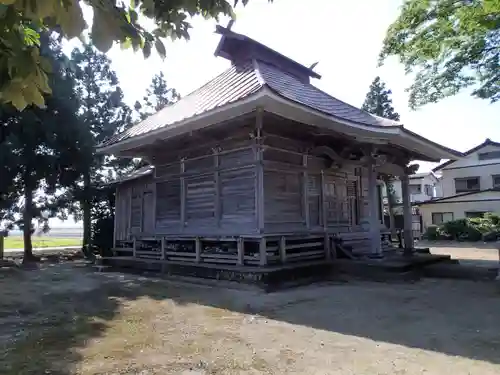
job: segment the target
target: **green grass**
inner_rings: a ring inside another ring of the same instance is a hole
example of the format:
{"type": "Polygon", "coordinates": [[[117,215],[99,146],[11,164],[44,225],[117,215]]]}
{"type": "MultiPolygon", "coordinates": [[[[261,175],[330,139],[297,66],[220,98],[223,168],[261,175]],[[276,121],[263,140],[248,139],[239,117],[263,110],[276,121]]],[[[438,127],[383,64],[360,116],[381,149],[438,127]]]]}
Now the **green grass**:
{"type": "MultiPolygon", "coordinates": [[[[79,246],[83,243],[81,238],[68,238],[46,237],[33,237],[32,239],[33,247],[36,248],[56,247],[79,246]]],[[[24,245],[23,238],[19,236],[13,236],[4,238],[4,249],[23,249],[24,245]]]]}

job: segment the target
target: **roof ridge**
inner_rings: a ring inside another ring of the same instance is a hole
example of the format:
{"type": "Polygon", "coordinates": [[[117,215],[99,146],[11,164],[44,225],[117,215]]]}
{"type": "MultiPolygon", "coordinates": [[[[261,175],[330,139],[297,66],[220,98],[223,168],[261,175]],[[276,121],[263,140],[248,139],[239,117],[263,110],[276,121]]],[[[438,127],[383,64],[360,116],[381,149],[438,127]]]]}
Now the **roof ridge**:
{"type": "MultiPolygon", "coordinates": [[[[500,142],[496,142],[491,140],[490,138],[486,138],[483,142],[471,148],[464,152],[463,151],[463,156],[467,156],[477,151],[486,146],[490,145],[498,147],[500,147],[500,142]]],[[[440,164],[431,170],[434,172],[439,170],[449,165],[455,161],[457,161],[451,159],[447,161],[440,164]]]]}
{"type": "MultiPolygon", "coordinates": [[[[374,115],[342,100],[335,97],[327,92],[326,92],[309,82],[301,82],[301,84],[306,85],[311,88],[317,92],[322,94],[326,96],[330,99],[336,101],[352,110],[354,110],[367,115],[375,119],[377,123],[372,125],[387,127],[399,127],[403,126],[402,123],[382,117],[374,115]],[[382,125],[380,120],[387,121],[391,123],[390,125],[382,125]]],[[[257,67],[261,64],[272,67],[279,70],[281,74],[285,75],[293,79],[300,81],[298,78],[287,72],[282,70],[271,63],[266,62],[258,59],[254,59],[256,62],[257,67]]],[[[264,77],[263,80],[265,85],[270,88],[274,91],[271,85],[270,86],[264,77]]],[[[259,75],[262,76],[260,72],[260,66],[259,69],[259,75]]],[[[339,116],[335,117],[344,118],[339,116]]]]}

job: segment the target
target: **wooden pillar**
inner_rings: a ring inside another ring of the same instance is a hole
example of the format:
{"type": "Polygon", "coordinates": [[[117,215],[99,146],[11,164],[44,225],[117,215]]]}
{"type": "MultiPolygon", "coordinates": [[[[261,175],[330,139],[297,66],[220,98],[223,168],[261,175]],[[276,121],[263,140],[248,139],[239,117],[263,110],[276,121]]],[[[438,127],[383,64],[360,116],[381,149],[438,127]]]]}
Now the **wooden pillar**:
{"type": "Polygon", "coordinates": [[[166,259],[165,248],[165,238],[163,237],[162,236],[160,245],[161,249],[161,260],[165,260],[166,259]]]}
{"type": "Polygon", "coordinates": [[[287,262],[286,245],[286,240],[285,236],[280,237],[279,248],[280,259],[282,263],[286,263],[287,262]]]}
{"type": "Polygon", "coordinates": [[[256,115],[256,131],[255,144],[256,174],[256,215],[257,229],[260,234],[264,232],[265,221],[264,210],[265,210],[264,203],[264,172],[263,165],[262,142],[262,129],[263,125],[262,121],[263,114],[261,109],[259,108],[256,115]]]}
{"type": "Polygon", "coordinates": [[[369,210],[369,223],[371,243],[371,250],[372,254],[381,256],[382,254],[381,248],[380,229],[380,223],[378,215],[379,211],[379,201],[377,185],[377,176],[373,164],[368,165],[368,188],[369,210]]]}
{"type": "Polygon", "coordinates": [[[237,240],[237,265],[244,265],[244,239],[241,237],[240,236],[237,240]]]}
{"type": "Polygon", "coordinates": [[[184,228],[186,224],[186,213],[185,215],[186,207],[186,190],[184,172],[185,174],[185,160],[181,158],[180,165],[180,174],[181,172],[180,182],[180,225],[181,231],[184,231],[184,228]]]}
{"type": "Polygon", "coordinates": [[[0,259],[1,261],[4,257],[4,244],[5,232],[1,231],[0,232],[0,259]]]}
{"type": "MultiPolygon", "coordinates": [[[[500,281],[500,246],[498,249],[498,272],[496,277],[496,281],[500,281]]],[[[497,243],[498,244],[500,244],[498,240],[497,243]]]]}
{"type": "Polygon", "coordinates": [[[321,201],[320,208],[321,216],[321,220],[325,233],[326,233],[328,228],[326,210],[326,204],[325,183],[325,179],[324,172],[322,169],[321,174],[321,201]]]}
{"type": "Polygon", "coordinates": [[[214,173],[215,195],[215,204],[214,206],[215,210],[214,214],[216,222],[216,226],[220,228],[221,212],[221,204],[220,183],[219,160],[219,149],[215,147],[213,151],[214,155],[214,167],[215,171],[214,173]]]}
{"type": "Polygon", "coordinates": [[[306,154],[304,155],[303,156],[303,164],[302,162],[304,169],[302,178],[303,192],[303,204],[302,204],[304,212],[304,216],[305,224],[307,229],[310,229],[309,203],[309,199],[308,178],[308,155],[306,154]]]}
{"type": "Polygon", "coordinates": [[[201,261],[201,252],[202,248],[201,245],[201,241],[199,237],[196,237],[195,240],[195,261],[198,263],[202,262],[201,261]]]}
{"type": "Polygon", "coordinates": [[[259,254],[260,256],[259,261],[259,265],[262,266],[266,266],[267,264],[267,249],[266,238],[264,237],[260,239],[259,246],[259,254]]]}
{"type": "MultiPolygon", "coordinates": [[[[325,233],[324,238],[325,252],[325,256],[327,260],[331,260],[332,258],[332,251],[330,237],[328,233],[325,233]]],[[[333,257],[334,258],[336,258],[336,250],[334,246],[333,257]]]]}
{"type": "Polygon", "coordinates": [[[412,219],[412,213],[410,196],[409,187],[409,176],[405,173],[401,178],[402,195],[403,205],[404,229],[403,233],[404,243],[404,254],[411,254],[413,247],[412,219]]]}

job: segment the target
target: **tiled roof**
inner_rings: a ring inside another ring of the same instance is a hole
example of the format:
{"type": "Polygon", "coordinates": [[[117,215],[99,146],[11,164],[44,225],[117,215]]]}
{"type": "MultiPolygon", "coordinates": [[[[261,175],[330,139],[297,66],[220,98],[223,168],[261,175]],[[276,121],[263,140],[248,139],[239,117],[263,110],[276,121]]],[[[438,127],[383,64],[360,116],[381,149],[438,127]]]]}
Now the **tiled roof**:
{"type": "Polygon", "coordinates": [[[150,116],[140,123],[121,133],[114,136],[101,144],[99,147],[103,147],[153,131],[160,128],[171,128],[181,121],[200,114],[214,109],[223,105],[231,103],[244,98],[259,90],[262,86],[255,73],[252,62],[240,67],[233,66],[218,76],[190,94],[182,98],[177,102],[164,108],[158,112],[150,116]]]}
{"type": "Polygon", "coordinates": [[[366,125],[383,126],[389,126],[400,125],[400,123],[373,115],[333,97],[309,83],[303,83],[292,75],[285,73],[279,69],[267,63],[257,62],[256,66],[265,84],[280,96],[337,118],[346,120],[366,125]]]}
{"type": "Polygon", "coordinates": [[[329,95],[307,82],[303,82],[291,74],[287,73],[272,65],[255,60],[242,66],[233,66],[200,88],[180,100],[176,103],[165,108],[129,129],[105,141],[98,147],[105,147],[162,128],[171,128],[176,126],[179,122],[247,97],[266,86],[278,95],[286,99],[308,107],[339,119],[370,126],[392,126],[401,124],[397,122],[376,116],[348,104],[329,95]]]}

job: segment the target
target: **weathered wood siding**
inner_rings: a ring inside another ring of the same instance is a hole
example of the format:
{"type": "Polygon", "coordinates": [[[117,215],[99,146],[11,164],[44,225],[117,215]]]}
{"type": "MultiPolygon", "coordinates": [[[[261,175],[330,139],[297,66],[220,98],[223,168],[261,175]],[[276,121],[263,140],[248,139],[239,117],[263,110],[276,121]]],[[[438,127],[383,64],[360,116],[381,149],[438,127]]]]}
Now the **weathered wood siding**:
{"type": "Polygon", "coordinates": [[[363,232],[368,229],[366,225],[368,214],[366,179],[366,171],[356,166],[346,166],[340,170],[334,170],[328,169],[326,160],[321,157],[308,155],[306,150],[312,149],[314,145],[266,133],[263,147],[264,171],[265,233],[292,233],[326,231],[332,233],[342,233],[363,232]]]}
{"type": "Polygon", "coordinates": [[[155,161],[166,163],[157,165],[155,174],[156,188],[156,234],[211,235],[233,235],[255,233],[256,229],[255,200],[255,165],[254,142],[247,133],[241,133],[236,136],[219,142],[215,145],[211,143],[184,151],[185,158],[179,161],[179,155],[161,154],[155,155],[155,161]]]}
{"type": "Polygon", "coordinates": [[[367,170],[363,167],[348,164],[339,169],[331,169],[326,158],[309,154],[314,144],[264,132],[262,138],[252,130],[240,128],[232,132],[230,138],[216,140],[215,137],[174,145],[174,148],[152,148],[152,160],[155,166],[155,175],[122,184],[117,189],[115,236],[117,240],[131,239],[133,235],[154,236],[170,235],[206,237],[252,235],[308,235],[339,234],[359,252],[370,251],[367,170]]]}
{"type": "Polygon", "coordinates": [[[131,235],[145,232],[152,233],[154,229],[154,185],[150,176],[146,176],[132,181],[125,182],[117,186],[115,204],[115,240],[127,240],[131,239],[131,235]]]}

